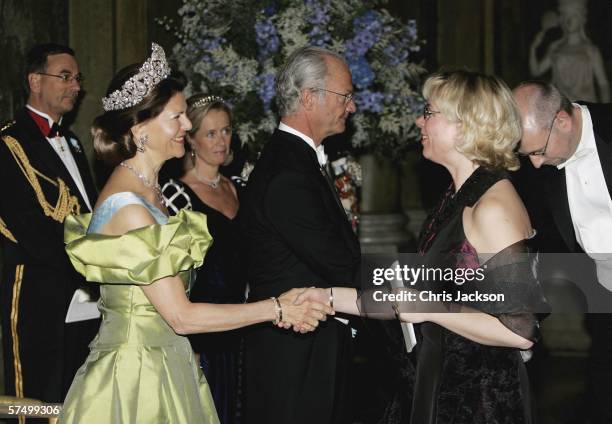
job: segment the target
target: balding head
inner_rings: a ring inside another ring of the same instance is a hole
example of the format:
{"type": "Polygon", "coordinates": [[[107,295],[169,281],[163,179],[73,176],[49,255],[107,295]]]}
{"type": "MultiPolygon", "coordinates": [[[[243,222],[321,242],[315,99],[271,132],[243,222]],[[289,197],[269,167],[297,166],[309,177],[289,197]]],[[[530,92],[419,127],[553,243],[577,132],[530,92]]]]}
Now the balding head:
{"type": "Polygon", "coordinates": [[[524,129],[525,128],[542,129],[549,128],[553,119],[559,111],[563,110],[571,116],[573,113],[573,108],[571,102],[553,85],[546,82],[533,80],[521,83],[513,91],[513,95],[519,108],[524,129]]]}
{"type": "Polygon", "coordinates": [[[519,84],[513,91],[513,95],[518,106],[523,128],[522,140],[519,146],[519,152],[528,155],[534,166],[538,168],[543,165],[557,165],[568,159],[575,150],[580,138],[581,117],[574,113],[574,108],[570,101],[552,84],[540,81],[529,81],[519,84]]]}

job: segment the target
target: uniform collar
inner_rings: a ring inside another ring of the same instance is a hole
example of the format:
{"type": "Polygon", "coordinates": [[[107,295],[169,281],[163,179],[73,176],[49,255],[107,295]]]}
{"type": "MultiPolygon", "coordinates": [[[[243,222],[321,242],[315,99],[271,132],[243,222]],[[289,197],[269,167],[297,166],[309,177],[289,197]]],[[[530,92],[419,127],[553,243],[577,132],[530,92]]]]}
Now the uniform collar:
{"type": "MultiPolygon", "coordinates": [[[[36,109],[30,105],[26,103],[26,107],[28,110],[28,112],[44,136],[46,137],[54,123],[53,119],[47,114],[36,109]]],[[[61,116],[58,125],[61,125],[63,118],[61,116]]]]}

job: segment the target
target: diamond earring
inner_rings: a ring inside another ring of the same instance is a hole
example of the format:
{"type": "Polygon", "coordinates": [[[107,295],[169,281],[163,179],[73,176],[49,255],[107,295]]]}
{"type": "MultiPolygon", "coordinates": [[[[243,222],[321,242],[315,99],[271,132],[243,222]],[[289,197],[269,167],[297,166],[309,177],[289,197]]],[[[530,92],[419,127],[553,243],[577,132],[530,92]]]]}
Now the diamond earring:
{"type": "Polygon", "coordinates": [[[148,143],[149,139],[149,138],[147,134],[144,134],[139,137],[136,143],[137,147],[137,151],[144,154],[146,145],[148,143]]]}

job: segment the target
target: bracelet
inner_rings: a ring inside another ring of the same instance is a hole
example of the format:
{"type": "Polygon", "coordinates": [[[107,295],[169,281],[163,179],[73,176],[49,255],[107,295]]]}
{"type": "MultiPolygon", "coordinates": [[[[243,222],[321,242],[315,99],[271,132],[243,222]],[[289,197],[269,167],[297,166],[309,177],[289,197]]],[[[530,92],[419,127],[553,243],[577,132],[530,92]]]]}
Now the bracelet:
{"type": "Polygon", "coordinates": [[[273,300],[276,318],[273,322],[274,325],[278,325],[282,320],[283,316],[282,315],[282,308],[279,300],[275,297],[271,297],[272,301],[273,300]]]}
{"type": "Polygon", "coordinates": [[[334,305],[333,300],[334,300],[333,291],[333,287],[330,287],[330,293],[329,300],[330,306],[333,310],[334,305]]]}

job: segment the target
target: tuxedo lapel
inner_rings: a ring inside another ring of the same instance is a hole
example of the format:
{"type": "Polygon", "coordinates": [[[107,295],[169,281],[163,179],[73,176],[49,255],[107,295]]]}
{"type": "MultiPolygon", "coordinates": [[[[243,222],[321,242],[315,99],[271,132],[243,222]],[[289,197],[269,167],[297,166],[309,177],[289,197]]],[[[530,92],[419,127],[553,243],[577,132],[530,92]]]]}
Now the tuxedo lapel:
{"type": "Polygon", "coordinates": [[[336,190],[332,179],[323,167],[319,163],[317,157],[316,152],[301,139],[294,135],[283,131],[277,130],[279,136],[286,138],[286,142],[290,143],[296,153],[296,157],[301,159],[305,168],[309,171],[317,175],[317,179],[323,190],[330,198],[331,202],[337,206],[337,210],[342,218],[342,220],[348,222],[344,208],[341,203],[336,190]]]}
{"type": "Polygon", "coordinates": [[[609,195],[612,200],[612,124],[609,117],[612,116],[612,107],[608,104],[598,104],[584,103],[587,107],[591,116],[592,123],[598,155],[609,195]]]}
{"type": "Polygon", "coordinates": [[[560,170],[556,169],[547,169],[548,175],[546,180],[547,182],[548,196],[552,214],[558,229],[567,246],[573,251],[576,250],[576,240],[572,222],[571,214],[569,208],[567,191],[564,168],[560,170]]]}
{"type": "Polygon", "coordinates": [[[344,207],[340,201],[339,194],[335,186],[335,184],[332,178],[326,170],[324,166],[320,166],[320,171],[323,176],[325,183],[329,190],[335,202],[338,206],[341,212],[343,217],[346,218],[346,213],[344,207]]]}
{"type": "Polygon", "coordinates": [[[612,200],[612,141],[606,142],[596,134],[595,138],[596,140],[597,149],[599,158],[607,188],[609,195],[612,200]]]}

